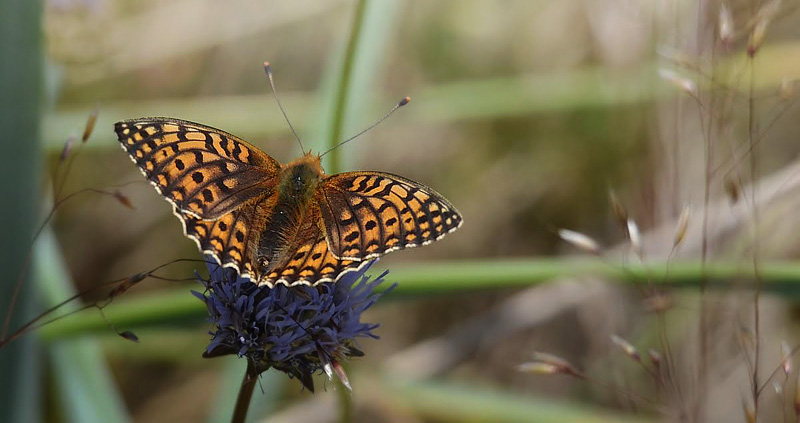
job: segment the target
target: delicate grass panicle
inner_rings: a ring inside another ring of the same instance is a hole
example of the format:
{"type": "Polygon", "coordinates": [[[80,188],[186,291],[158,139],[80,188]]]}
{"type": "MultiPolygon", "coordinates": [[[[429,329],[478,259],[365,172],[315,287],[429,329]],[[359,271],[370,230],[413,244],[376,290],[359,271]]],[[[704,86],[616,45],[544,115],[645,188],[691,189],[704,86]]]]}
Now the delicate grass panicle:
{"type": "Polygon", "coordinates": [[[347,387],[346,379],[339,363],[349,358],[363,355],[356,339],[363,337],[378,339],[373,332],[379,324],[361,322],[361,314],[375,303],[381,294],[375,290],[382,283],[386,272],[371,281],[364,274],[369,265],[358,271],[347,273],[334,284],[327,283],[314,286],[297,286],[289,288],[282,284],[271,288],[256,285],[249,280],[238,276],[234,270],[211,265],[209,280],[200,280],[206,286],[205,293],[193,292],[207,306],[214,328],[210,332],[212,339],[203,356],[210,357],[232,354],[247,358],[256,375],[272,367],[300,380],[307,389],[314,391],[312,375],[322,370],[330,376],[335,372],[347,387]]]}
{"type": "Polygon", "coordinates": [[[575,366],[563,358],[547,353],[539,352],[535,352],[532,361],[524,363],[517,367],[520,372],[544,375],[563,374],[583,378],[582,373],[578,371],[575,366]]]}

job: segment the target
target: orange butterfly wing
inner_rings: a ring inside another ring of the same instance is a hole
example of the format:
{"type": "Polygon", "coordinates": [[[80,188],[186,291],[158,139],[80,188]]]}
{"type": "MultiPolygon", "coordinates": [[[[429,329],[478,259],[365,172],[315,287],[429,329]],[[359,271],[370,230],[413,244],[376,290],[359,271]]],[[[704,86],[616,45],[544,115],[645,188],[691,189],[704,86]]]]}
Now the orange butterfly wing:
{"type": "Polygon", "coordinates": [[[141,118],[115,123],[115,130],[122,146],[147,178],[164,197],[183,213],[207,220],[216,219],[232,211],[247,200],[275,188],[280,167],[278,162],[252,145],[232,135],[217,129],[191,122],[168,118],[141,118]]]}
{"type": "Polygon", "coordinates": [[[334,282],[348,272],[355,271],[368,262],[360,262],[349,260],[340,260],[331,253],[324,235],[320,232],[317,239],[298,248],[287,262],[272,270],[259,282],[271,286],[281,283],[291,286],[300,284],[309,285],[314,285],[327,282],[334,282]]]}
{"type": "Polygon", "coordinates": [[[458,228],[462,222],[462,216],[445,198],[430,188],[400,176],[381,172],[364,171],[337,174],[326,178],[322,181],[317,193],[327,242],[333,255],[342,259],[358,261],[367,260],[399,249],[424,245],[439,239],[458,228]]]}
{"type": "Polygon", "coordinates": [[[173,204],[174,214],[182,221],[185,235],[195,241],[202,252],[210,255],[224,266],[236,268],[241,275],[255,280],[259,278],[258,267],[255,261],[260,234],[256,229],[263,226],[263,219],[273,204],[280,164],[265,153],[248,143],[226,132],[196,123],[169,118],[142,118],[115,123],[115,131],[123,147],[157,191],[173,204]]]}
{"type": "Polygon", "coordinates": [[[242,277],[250,278],[253,282],[258,282],[261,276],[261,266],[269,263],[257,263],[258,244],[261,234],[257,229],[263,226],[265,214],[262,210],[268,210],[272,199],[268,197],[262,197],[258,200],[250,201],[233,211],[215,220],[202,220],[187,213],[183,213],[176,209],[175,214],[182,220],[185,235],[195,241],[201,251],[205,254],[209,254],[225,267],[234,267],[242,277]]]}

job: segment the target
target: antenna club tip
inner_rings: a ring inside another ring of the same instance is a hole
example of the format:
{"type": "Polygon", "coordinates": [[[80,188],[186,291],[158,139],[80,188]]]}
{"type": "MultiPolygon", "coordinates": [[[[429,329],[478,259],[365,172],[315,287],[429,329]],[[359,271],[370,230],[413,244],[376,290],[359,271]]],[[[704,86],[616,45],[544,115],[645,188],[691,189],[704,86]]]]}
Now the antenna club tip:
{"type": "Polygon", "coordinates": [[[264,61],[263,64],[263,66],[265,69],[269,69],[270,67],[270,62],[268,61],[264,61]]]}
{"type": "Polygon", "coordinates": [[[409,96],[405,97],[398,103],[398,104],[399,107],[403,106],[407,104],[411,101],[411,97],[407,97],[409,96]]]}

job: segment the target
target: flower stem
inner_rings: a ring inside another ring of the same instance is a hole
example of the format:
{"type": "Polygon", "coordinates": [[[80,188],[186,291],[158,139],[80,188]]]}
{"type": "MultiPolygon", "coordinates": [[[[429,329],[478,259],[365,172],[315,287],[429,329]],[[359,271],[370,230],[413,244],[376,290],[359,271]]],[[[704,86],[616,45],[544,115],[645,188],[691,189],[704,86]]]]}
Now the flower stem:
{"type": "Polygon", "coordinates": [[[348,423],[354,421],[354,411],[352,397],[352,393],[341,381],[337,379],[337,388],[339,407],[339,423],[348,423]]]}
{"type": "Polygon", "coordinates": [[[247,360],[247,368],[242,381],[231,421],[234,423],[245,423],[248,411],[251,401],[254,389],[258,376],[254,365],[251,360],[247,360]]]}

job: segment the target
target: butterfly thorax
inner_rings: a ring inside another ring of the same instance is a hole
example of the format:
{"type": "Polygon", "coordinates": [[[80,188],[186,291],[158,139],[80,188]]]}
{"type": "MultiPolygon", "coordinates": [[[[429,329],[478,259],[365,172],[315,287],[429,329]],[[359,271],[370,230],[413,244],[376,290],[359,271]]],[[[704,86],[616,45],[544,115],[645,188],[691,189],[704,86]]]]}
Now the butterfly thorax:
{"type": "Polygon", "coordinates": [[[319,157],[309,153],[299,159],[281,167],[278,185],[274,195],[274,203],[267,217],[266,225],[259,238],[258,252],[260,272],[264,273],[290,259],[285,253],[295,249],[301,243],[312,233],[319,230],[316,228],[319,213],[319,209],[315,202],[314,194],[319,184],[324,177],[319,157]]]}

